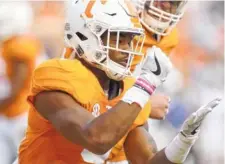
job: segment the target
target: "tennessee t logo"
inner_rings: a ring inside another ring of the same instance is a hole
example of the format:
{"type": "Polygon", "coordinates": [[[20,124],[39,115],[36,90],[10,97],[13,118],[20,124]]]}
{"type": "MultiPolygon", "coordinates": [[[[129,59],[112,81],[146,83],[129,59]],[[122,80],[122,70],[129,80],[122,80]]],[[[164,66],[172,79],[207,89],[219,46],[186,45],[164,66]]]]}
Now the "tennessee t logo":
{"type": "MultiPolygon", "coordinates": [[[[93,16],[93,14],[91,12],[92,9],[96,1],[97,0],[90,0],[87,5],[86,9],[85,10],[85,14],[88,18],[92,18],[93,16]]],[[[108,1],[106,0],[101,0],[101,4],[105,5],[104,4],[108,1]]]]}

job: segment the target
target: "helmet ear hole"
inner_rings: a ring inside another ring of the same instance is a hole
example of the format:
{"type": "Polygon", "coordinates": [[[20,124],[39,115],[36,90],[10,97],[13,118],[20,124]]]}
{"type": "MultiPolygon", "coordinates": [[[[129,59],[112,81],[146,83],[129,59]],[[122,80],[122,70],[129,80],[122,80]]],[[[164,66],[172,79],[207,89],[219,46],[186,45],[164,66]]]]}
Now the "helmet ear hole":
{"type": "Polygon", "coordinates": [[[70,40],[72,37],[72,35],[70,34],[68,34],[66,35],[68,40],[70,40]]]}
{"type": "Polygon", "coordinates": [[[82,41],[84,41],[88,39],[86,36],[79,32],[76,32],[77,37],[82,41]]]}

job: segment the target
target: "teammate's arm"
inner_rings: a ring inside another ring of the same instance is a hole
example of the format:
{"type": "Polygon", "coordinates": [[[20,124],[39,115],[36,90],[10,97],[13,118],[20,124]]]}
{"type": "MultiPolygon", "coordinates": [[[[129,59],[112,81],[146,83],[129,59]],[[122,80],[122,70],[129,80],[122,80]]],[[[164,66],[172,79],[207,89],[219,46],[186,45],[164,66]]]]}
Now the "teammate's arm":
{"type": "Polygon", "coordinates": [[[129,133],[125,141],[124,146],[125,152],[128,160],[133,164],[146,163],[147,159],[153,156],[157,153],[157,147],[155,142],[151,135],[147,132],[148,126],[147,122],[144,126],[141,126],[137,127],[131,131],[129,133]]]}
{"type": "Polygon", "coordinates": [[[124,147],[127,158],[132,164],[137,164],[141,163],[146,164],[164,164],[183,163],[188,155],[191,148],[194,144],[197,139],[199,134],[200,126],[206,115],[211,112],[213,108],[214,108],[220,103],[221,99],[217,98],[203,106],[186,119],[180,132],[166,148],[158,152],[156,150],[155,142],[147,131],[147,130],[142,127],[138,127],[132,130],[128,135],[124,144],[124,147]]]}
{"type": "Polygon", "coordinates": [[[173,163],[169,161],[166,157],[164,150],[164,149],[158,152],[156,144],[153,138],[150,133],[149,134],[144,126],[141,126],[134,129],[130,132],[129,133],[124,144],[124,147],[125,151],[128,161],[132,163],[133,164],[141,164],[139,163],[146,164],[173,164],[173,163]]]}
{"type": "Polygon", "coordinates": [[[16,58],[12,58],[11,62],[12,66],[12,73],[10,83],[11,90],[9,96],[6,98],[0,101],[0,110],[8,109],[6,108],[15,101],[15,99],[23,88],[24,88],[26,79],[28,75],[28,68],[27,63],[21,60],[16,58]]]}

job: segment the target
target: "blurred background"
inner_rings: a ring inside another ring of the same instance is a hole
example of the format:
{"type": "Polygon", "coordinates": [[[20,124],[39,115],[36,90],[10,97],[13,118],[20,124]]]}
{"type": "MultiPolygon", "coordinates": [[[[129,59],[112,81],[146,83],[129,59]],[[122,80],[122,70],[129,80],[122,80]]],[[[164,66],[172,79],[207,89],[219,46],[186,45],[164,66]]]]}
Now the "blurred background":
{"type": "MultiPolygon", "coordinates": [[[[149,120],[150,127],[150,131],[153,135],[159,148],[160,149],[166,146],[173,138],[179,130],[185,119],[202,105],[208,102],[217,96],[223,97],[224,91],[224,1],[190,1],[188,8],[183,19],[178,23],[179,37],[179,43],[170,56],[176,69],[169,75],[169,79],[165,82],[164,86],[158,90],[165,92],[171,96],[171,103],[169,113],[164,121],[149,120]]],[[[185,164],[224,164],[224,99],[221,105],[212,112],[206,119],[201,130],[200,138],[194,146],[188,159],[185,164]]]]}
{"type": "MultiPolygon", "coordinates": [[[[179,37],[179,43],[170,56],[175,68],[167,81],[158,91],[166,93],[171,97],[171,102],[170,111],[165,120],[160,121],[149,119],[150,131],[156,141],[159,149],[165,147],[173,138],[179,130],[183,122],[190,114],[201,106],[217,96],[223,97],[224,89],[224,1],[191,1],[183,19],[178,23],[179,37]]],[[[13,161],[16,156],[16,151],[19,141],[22,137],[15,133],[12,133],[10,129],[16,129],[23,132],[24,128],[18,127],[18,122],[22,122],[20,116],[26,113],[26,111],[19,111],[18,102],[14,102],[16,98],[8,100],[12,93],[21,98],[21,95],[16,94],[17,86],[25,87],[24,94],[28,89],[29,84],[23,85],[18,81],[22,78],[22,82],[29,81],[32,71],[35,67],[39,63],[50,58],[59,57],[63,50],[64,10],[63,2],[57,1],[42,1],[20,2],[18,1],[13,4],[15,9],[11,10],[3,9],[2,4],[8,2],[0,2],[0,103],[0,164],[8,164],[7,161],[13,161]],[[9,61],[14,56],[7,55],[15,51],[19,56],[17,61],[9,61]],[[26,43],[23,48],[17,47],[22,43],[26,43]],[[9,20],[10,22],[10,27],[4,28],[9,20]],[[14,68],[12,63],[17,63],[19,66],[14,68]],[[22,39],[15,36],[23,34],[22,39]],[[16,106],[16,111],[9,111],[16,106]],[[12,78],[12,75],[16,75],[17,79],[12,78]],[[12,40],[10,37],[15,34],[12,40]],[[26,72],[21,71],[25,68],[26,72]],[[22,62],[24,67],[20,66],[22,62]],[[19,55],[25,54],[23,57],[19,55]]],[[[185,164],[224,164],[224,100],[221,105],[207,117],[201,131],[201,137],[191,151],[191,154],[185,164]]],[[[23,98],[20,102],[25,100],[27,98],[23,98]]]]}

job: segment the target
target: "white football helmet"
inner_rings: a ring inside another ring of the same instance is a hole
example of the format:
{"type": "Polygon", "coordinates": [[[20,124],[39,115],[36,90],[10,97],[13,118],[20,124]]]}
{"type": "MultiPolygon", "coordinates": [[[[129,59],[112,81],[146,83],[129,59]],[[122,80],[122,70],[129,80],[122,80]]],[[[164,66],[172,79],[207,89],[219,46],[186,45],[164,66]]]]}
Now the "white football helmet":
{"type": "Polygon", "coordinates": [[[168,0],[164,1],[158,0],[132,0],[132,1],[138,10],[139,12],[139,16],[141,17],[141,21],[144,26],[149,30],[156,34],[164,36],[169,34],[171,31],[181,19],[185,11],[187,4],[187,0],[168,0]]]}
{"type": "Polygon", "coordinates": [[[29,31],[32,24],[33,18],[33,12],[31,7],[28,2],[25,1],[21,2],[13,1],[7,2],[9,1],[2,1],[4,2],[0,2],[0,41],[3,41],[8,39],[13,36],[19,35],[25,33],[29,31]]]}
{"type": "Polygon", "coordinates": [[[130,68],[134,55],[144,56],[142,52],[142,47],[144,42],[145,36],[144,31],[141,27],[137,14],[132,6],[129,1],[123,0],[79,0],[68,0],[66,6],[67,4],[66,12],[67,18],[65,26],[65,47],[74,49],[76,55],[81,58],[85,60],[89,63],[102,70],[105,71],[108,77],[115,80],[122,80],[124,77],[132,75],[130,68]],[[119,39],[121,33],[128,33],[134,35],[137,42],[132,42],[131,45],[132,45],[130,50],[124,50],[119,48],[119,39]],[[109,58],[109,50],[113,50],[124,53],[128,54],[128,60],[126,66],[119,64],[115,62],[109,58]],[[110,34],[113,32],[117,33],[117,41],[115,47],[111,47],[109,43],[110,41],[110,34]],[[106,45],[103,44],[101,37],[104,32],[107,32],[108,40],[106,45]]]}

